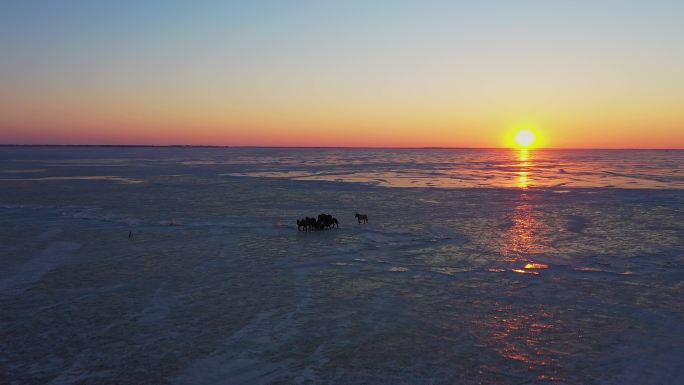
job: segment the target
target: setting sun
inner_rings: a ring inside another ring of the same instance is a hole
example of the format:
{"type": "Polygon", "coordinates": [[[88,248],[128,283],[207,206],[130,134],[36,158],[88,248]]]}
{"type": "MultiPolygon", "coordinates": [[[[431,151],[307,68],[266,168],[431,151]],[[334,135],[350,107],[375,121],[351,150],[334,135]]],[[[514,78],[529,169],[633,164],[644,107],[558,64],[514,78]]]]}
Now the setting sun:
{"type": "Polygon", "coordinates": [[[533,144],[535,140],[535,136],[533,132],[529,130],[525,129],[520,131],[516,133],[515,140],[516,144],[520,147],[528,147],[532,145],[533,144]]]}

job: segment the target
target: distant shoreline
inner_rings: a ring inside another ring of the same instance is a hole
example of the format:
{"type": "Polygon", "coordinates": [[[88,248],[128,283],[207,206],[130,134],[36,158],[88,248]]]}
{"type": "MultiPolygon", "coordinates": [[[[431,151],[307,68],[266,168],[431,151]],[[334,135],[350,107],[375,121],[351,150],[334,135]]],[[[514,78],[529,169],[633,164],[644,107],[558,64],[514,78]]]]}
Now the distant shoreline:
{"type": "MultiPolygon", "coordinates": [[[[437,147],[433,146],[423,147],[388,147],[344,146],[281,146],[221,145],[157,145],[135,144],[4,144],[0,143],[0,147],[71,147],[84,148],[82,147],[105,148],[242,148],[265,149],[374,149],[381,150],[385,149],[442,150],[518,150],[517,148],[503,147],[437,147]]],[[[548,148],[531,148],[528,150],[552,150],[557,151],[570,150],[593,151],[623,151],[627,150],[642,151],[684,151],[684,148],[560,148],[550,147],[548,148]]]]}

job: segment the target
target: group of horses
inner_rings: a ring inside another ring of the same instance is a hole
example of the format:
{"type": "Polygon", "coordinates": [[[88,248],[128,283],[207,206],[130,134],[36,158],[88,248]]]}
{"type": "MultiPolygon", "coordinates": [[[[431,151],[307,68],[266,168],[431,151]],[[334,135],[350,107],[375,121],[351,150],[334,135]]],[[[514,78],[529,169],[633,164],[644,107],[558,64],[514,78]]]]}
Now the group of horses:
{"type": "Polygon", "coordinates": [[[336,218],[329,214],[322,213],[318,215],[318,218],[311,218],[307,216],[303,219],[297,221],[298,230],[310,231],[311,230],[321,230],[339,227],[339,223],[336,218]]]}
{"type": "MultiPolygon", "coordinates": [[[[329,214],[322,213],[316,218],[311,218],[307,216],[303,219],[297,220],[296,222],[299,230],[307,231],[316,230],[321,230],[339,227],[339,223],[336,218],[329,214]]],[[[366,214],[362,214],[356,213],[355,217],[358,221],[358,223],[368,223],[368,217],[366,214]]]]}

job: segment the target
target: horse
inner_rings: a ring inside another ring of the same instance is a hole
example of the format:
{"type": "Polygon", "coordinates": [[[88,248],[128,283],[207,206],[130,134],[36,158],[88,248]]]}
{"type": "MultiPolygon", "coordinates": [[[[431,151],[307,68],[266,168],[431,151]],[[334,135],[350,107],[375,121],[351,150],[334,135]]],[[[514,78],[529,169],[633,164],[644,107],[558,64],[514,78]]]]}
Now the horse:
{"type": "Polygon", "coordinates": [[[356,219],[357,217],[358,223],[368,223],[368,217],[366,214],[362,214],[356,213],[355,216],[356,219]]]}
{"type": "Polygon", "coordinates": [[[328,228],[329,228],[334,225],[333,216],[329,214],[322,213],[318,215],[318,221],[323,227],[328,228]]]}

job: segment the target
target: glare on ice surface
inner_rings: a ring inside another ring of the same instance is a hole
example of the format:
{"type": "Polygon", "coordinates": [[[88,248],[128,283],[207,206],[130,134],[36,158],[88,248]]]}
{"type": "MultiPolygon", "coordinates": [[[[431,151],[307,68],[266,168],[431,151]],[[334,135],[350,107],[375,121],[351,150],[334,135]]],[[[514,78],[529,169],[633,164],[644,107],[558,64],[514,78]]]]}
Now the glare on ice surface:
{"type": "Polygon", "coordinates": [[[0,159],[0,273],[0,383],[171,383],[176,384],[231,383],[249,384],[298,383],[518,384],[523,383],[600,384],[628,383],[653,384],[681,382],[684,339],[682,281],[684,271],[683,152],[558,151],[532,150],[524,156],[512,151],[418,150],[85,148],[4,148],[0,159]],[[340,230],[298,232],[294,219],[327,211],[341,220],[340,230]],[[356,224],[355,212],[368,213],[369,224],[356,224]]]}

